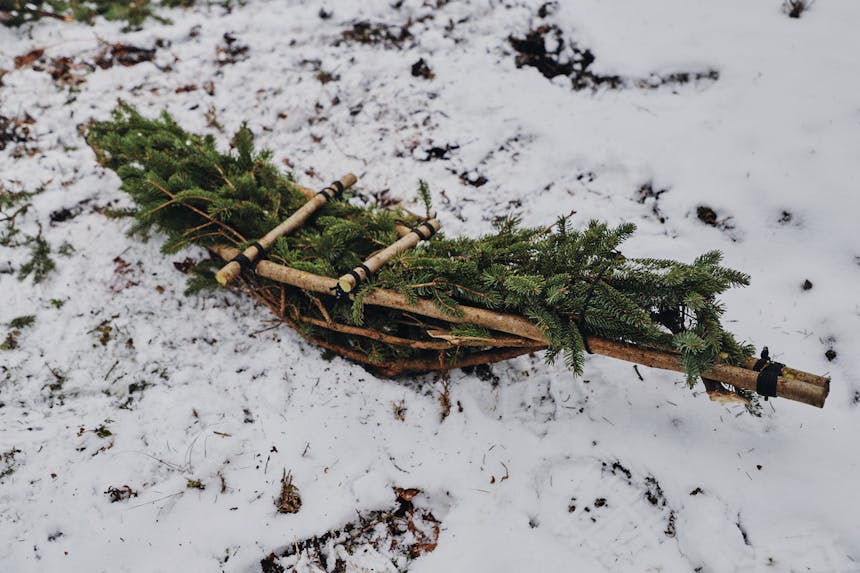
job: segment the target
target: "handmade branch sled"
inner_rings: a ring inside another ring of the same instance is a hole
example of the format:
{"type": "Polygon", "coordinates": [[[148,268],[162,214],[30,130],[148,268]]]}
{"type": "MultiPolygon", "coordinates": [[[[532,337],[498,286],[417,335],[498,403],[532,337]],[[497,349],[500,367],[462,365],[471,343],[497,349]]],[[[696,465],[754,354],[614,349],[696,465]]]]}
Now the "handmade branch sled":
{"type": "MultiPolygon", "coordinates": [[[[372,289],[364,297],[364,303],[430,319],[425,333],[434,340],[401,338],[373,330],[335,322],[325,308],[325,297],[343,298],[395,256],[429,238],[440,228],[439,222],[433,219],[410,230],[400,226],[401,239],[349,273],[337,279],[317,275],[265,260],[249,259],[265,253],[266,248],[251,247],[243,252],[229,245],[213,245],[208,249],[227,263],[219,273],[235,268],[232,277],[238,277],[242,270],[248,271],[242,277],[243,287],[282,320],[302,332],[300,325],[310,325],[335,332],[368,338],[385,344],[439,351],[438,358],[404,359],[381,364],[366,354],[312,335],[305,335],[310,341],[350,360],[364,364],[377,373],[391,377],[403,374],[447,370],[501,361],[548,348],[550,343],[545,333],[531,322],[520,316],[460,305],[460,316],[451,316],[426,299],[410,300],[402,294],[386,289],[372,289]],[[286,304],[285,287],[261,287],[256,277],[262,277],[283,285],[323,295],[317,302],[322,318],[299,315],[286,304]],[[478,325],[496,333],[490,337],[461,337],[450,333],[445,323],[478,325]],[[448,358],[444,352],[459,347],[479,347],[482,351],[461,357],[448,358]]],[[[766,397],[780,397],[822,408],[829,392],[830,379],[794,369],[770,360],[766,348],[761,359],[748,358],[743,365],[715,364],[702,377],[717,397],[726,393],[713,384],[718,383],[753,392],[766,397]]],[[[686,371],[678,354],[639,347],[589,335],[588,344],[593,353],[651,367],[681,372],[686,371]]],[[[308,198],[309,204],[320,202],[317,198],[344,188],[334,185],[314,195],[311,190],[297,186],[308,198]]],[[[267,246],[284,233],[298,228],[291,225],[282,225],[265,238],[267,246]]],[[[349,174],[340,181],[355,183],[355,176],[349,174]]]]}
{"type": "Polygon", "coordinates": [[[612,228],[597,221],[576,225],[568,216],[545,228],[524,228],[514,219],[498,220],[495,232],[475,239],[443,237],[441,222],[432,215],[429,190],[423,182],[418,188],[426,213],[419,216],[377,194],[376,198],[355,191],[356,176],[349,174],[316,193],[301,186],[270,163],[268,152],[255,153],[251,132],[244,127],[233,136],[231,154],[218,151],[213,138],[186,133],[167,114],[153,121],[121,103],[111,120],[88,125],[87,139],[102,164],[116,171],[135,203],[136,231],[156,230],[167,236],[162,251],[172,254],[191,244],[207,248],[219,261],[202,261],[194,267],[190,291],[210,285],[242,287],[310,341],[385,376],[482,365],[541,350],[548,361],[560,356],[572,371],[582,373],[584,353],[594,353],[662,369],[684,372],[691,386],[702,378],[711,398],[721,400],[782,397],[822,408],[829,391],[829,380],[770,361],[766,348],[757,359],[752,349],[723,328],[718,296],[728,288],[748,284],[749,276],[722,266],[720,252],[707,252],[690,263],[661,259],[625,258],[618,246],[636,230],[631,223],[612,228]]]}

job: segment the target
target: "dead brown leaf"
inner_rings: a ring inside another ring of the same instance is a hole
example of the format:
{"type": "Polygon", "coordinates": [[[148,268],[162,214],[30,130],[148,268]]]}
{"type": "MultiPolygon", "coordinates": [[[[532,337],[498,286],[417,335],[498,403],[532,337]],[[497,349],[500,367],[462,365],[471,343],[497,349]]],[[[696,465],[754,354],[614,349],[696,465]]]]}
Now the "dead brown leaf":
{"type": "Polygon", "coordinates": [[[416,488],[403,488],[395,487],[394,491],[398,499],[406,501],[410,501],[417,495],[422,491],[416,488]]]}
{"type": "Polygon", "coordinates": [[[41,49],[35,49],[31,51],[26,54],[17,56],[14,59],[15,68],[19,69],[23,67],[28,66],[43,56],[45,50],[40,48],[41,49]]]}

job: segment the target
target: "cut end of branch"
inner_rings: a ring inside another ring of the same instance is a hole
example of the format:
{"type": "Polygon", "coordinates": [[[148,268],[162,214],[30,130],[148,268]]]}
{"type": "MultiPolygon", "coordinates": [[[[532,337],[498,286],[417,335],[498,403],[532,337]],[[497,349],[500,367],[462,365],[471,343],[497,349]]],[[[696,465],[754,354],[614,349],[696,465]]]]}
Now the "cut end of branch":
{"type": "Polygon", "coordinates": [[[345,275],[338,280],[338,284],[344,293],[348,293],[352,291],[354,287],[354,280],[350,275],[345,275]]]}
{"type": "Polygon", "coordinates": [[[348,173],[341,178],[341,182],[345,188],[351,187],[353,185],[357,182],[357,178],[353,173],[348,173]]]}
{"type": "Polygon", "coordinates": [[[230,282],[237,277],[242,267],[236,261],[231,261],[215,274],[216,281],[222,286],[226,286],[230,282]]]}

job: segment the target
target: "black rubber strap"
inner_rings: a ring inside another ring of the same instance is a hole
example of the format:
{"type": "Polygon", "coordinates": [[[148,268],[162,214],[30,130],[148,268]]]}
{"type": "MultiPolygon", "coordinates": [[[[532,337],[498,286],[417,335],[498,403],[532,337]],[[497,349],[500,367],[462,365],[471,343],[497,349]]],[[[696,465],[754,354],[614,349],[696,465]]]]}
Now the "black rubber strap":
{"type": "Polygon", "coordinates": [[[231,262],[238,262],[243,270],[249,269],[253,269],[253,263],[242,253],[240,253],[231,259],[231,262]]]}
{"type": "Polygon", "coordinates": [[[334,181],[331,185],[324,189],[318,192],[317,195],[323,195],[328,201],[332,201],[338,197],[344,190],[344,185],[339,181],[334,181]]]}
{"type": "Polygon", "coordinates": [[[257,249],[257,255],[253,261],[242,253],[237,254],[231,261],[239,263],[243,270],[249,270],[254,271],[259,262],[264,258],[267,252],[265,248],[258,242],[255,242],[250,245],[257,249]]]}
{"type": "Polygon", "coordinates": [[[332,287],[330,289],[337,300],[340,300],[348,298],[348,293],[343,290],[339,283],[332,287]]]}
{"type": "Polygon", "coordinates": [[[587,309],[596,287],[602,278],[609,269],[612,263],[611,259],[604,266],[598,274],[596,278],[592,280],[588,290],[576,323],[578,329],[583,342],[583,346],[586,352],[590,354],[594,354],[588,342],[589,332],[585,320],[587,309]]]}
{"type": "Polygon", "coordinates": [[[761,356],[753,366],[753,370],[759,372],[756,383],[756,392],[760,395],[764,396],[766,401],[771,397],[777,397],[777,385],[779,376],[781,376],[785,364],[770,361],[768,348],[764,347],[762,351],[761,356]]]}
{"type": "Polygon", "coordinates": [[[261,259],[265,257],[267,253],[267,251],[260,243],[255,241],[251,246],[255,247],[256,248],[258,252],[257,257],[257,261],[255,261],[255,265],[261,259]]]}
{"type": "Polygon", "coordinates": [[[777,387],[778,379],[782,372],[784,365],[776,362],[772,362],[765,366],[759,374],[756,385],[756,392],[760,395],[764,396],[766,401],[770,397],[777,397],[777,387]]]}
{"type": "MultiPolygon", "coordinates": [[[[372,276],[371,270],[363,263],[357,267],[347,272],[347,274],[353,277],[355,281],[355,285],[353,289],[361,284],[372,276]],[[360,269],[366,274],[364,280],[357,271],[360,269]]],[[[348,298],[349,294],[343,290],[339,283],[330,289],[338,300],[348,298]]]]}
{"type": "Polygon", "coordinates": [[[366,265],[362,263],[354,269],[350,270],[347,274],[351,275],[355,280],[355,285],[356,287],[363,283],[366,280],[370,278],[372,274],[370,270],[366,265]],[[363,279],[357,271],[360,269],[364,272],[365,276],[363,279]]]}
{"type": "Polygon", "coordinates": [[[412,229],[412,232],[419,236],[420,240],[427,240],[433,236],[436,232],[436,230],[427,220],[419,225],[412,229]],[[420,229],[424,227],[429,233],[425,236],[420,229]]]}

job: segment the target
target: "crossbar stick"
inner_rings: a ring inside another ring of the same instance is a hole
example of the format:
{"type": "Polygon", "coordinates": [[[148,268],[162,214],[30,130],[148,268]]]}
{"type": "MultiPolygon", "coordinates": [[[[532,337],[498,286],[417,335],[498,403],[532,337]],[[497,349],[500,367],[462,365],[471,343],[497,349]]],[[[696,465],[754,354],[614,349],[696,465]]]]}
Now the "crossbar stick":
{"type": "Polygon", "coordinates": [[[368,258],[360,265],[338,279],[338,283],[335,289],[338,296],[345,296],[354,290],[361,284],[365,282],[383,266],[397,255],[415,247],[420,241],[430,239],[441,227],[441,223],[435,219],[429,219],[415,227],[411,231],[392,244],[368,258]]]}
{"type": "Polygon", "coordinates": [[[344,190],[354,185],[357,179],[353,174],[349,173],[329,186],[315,194],[301,207],[288,218],[264,236],[236,256],[215,274],[217,282],[224,287],[241,273],[243,266],[255,267],[258,262],[271,247],[278,238],[289,234],[302,226],[317,210],[330,201],[338,197],[344,190]]]}

